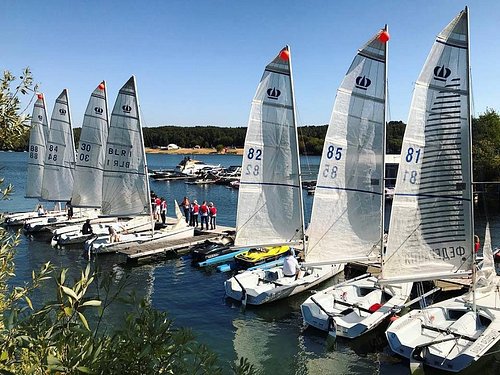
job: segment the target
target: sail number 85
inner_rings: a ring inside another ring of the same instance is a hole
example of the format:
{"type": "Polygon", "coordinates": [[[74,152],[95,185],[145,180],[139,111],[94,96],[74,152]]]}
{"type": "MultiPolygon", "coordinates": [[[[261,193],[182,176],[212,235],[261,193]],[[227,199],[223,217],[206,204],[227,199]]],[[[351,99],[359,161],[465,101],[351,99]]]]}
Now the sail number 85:
{"type": "Polygon", "coordinates": [[[327,150],[326,156],[328,160],[329,159],[335,158],[335,160],[340,160],[342,157],[342,148],[340,147],[335,148],[333,145],[330,145],[327,150]]]}

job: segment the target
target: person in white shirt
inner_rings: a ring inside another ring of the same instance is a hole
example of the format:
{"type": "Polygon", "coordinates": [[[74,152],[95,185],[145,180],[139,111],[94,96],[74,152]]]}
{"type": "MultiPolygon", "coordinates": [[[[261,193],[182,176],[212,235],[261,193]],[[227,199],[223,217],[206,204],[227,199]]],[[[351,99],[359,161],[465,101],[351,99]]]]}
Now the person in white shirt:
{"type": "Polygon", "coordinates": [[[286,257],[285,257],[283,265],[283,273],[285,277],[293,277],[298,278],[300,274],[300,268],[299,264],[292,251],[293,250],[289,250],[286,257]]]}

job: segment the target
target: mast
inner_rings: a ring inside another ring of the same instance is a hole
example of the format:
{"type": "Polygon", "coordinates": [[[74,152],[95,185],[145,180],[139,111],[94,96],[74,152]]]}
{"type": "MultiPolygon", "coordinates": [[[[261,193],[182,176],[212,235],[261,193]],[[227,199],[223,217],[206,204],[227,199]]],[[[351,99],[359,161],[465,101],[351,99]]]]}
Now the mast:
{"type": "Polygon", "coordinates": [[[147,162],[144,143],[144,139],[142,127],[142,122],[141,113],[137,90],[137,86],[135,76],[133,76],[134,90],[136,96],[137,110],[137,114],[139,122],[140,135],[140,139],[142,147],[142,154],[144,161],[144,168],[146,183],[146,187],[147,201],[149,209],[148,209],[151,220],[151,232],[154,236],[154,231],[155,223],[153,217],[152,207],[151,202],[151,197],[149,179],[148,171],[147,162]]]}
{"type": "MultiPolygon", "coordinates": [[[[388,74],[388,68],[387,64],[388,60],[388,39],[385,44],[385,51],[384,74],[384,103],[382,129],[382,158],[381,181],[382,187],[381,216],[381,224],[380,251],[381,261],[382,267],[384,260],[384,241],[385,219],[385,206],[386,166],[385,159],[386,161],[386,137],[387,117],[386,119],[387,111],[387,100],[388,84],[387,80],[388,74]]],[[[386,24],[383,30],[388,34],[388,25],[386,24]]]]}
{"type": "MultiPolygon", "coordinates": [[[[472,134],[471,91],[470,58],[470,37],[469,14],[467,5],[464,10],[466,14],[467,36],[467,55],[466,53],[467,73],[468,97],[467,101],[468,113],[469,149],[470,161],[469,165],[470,171],[470,197],[471,201],[470,220],[472,240],[472,244],[474,244],[474,203],[474,184],[472,152],[472,134]]],[[[472,263],[472,285],[473,307],[474,314],[476,311],[476,261],[476,254],[473,245],[470,250],[472,253],[473,262],[472,263]]]]}
{"type": "Polygon", "coordinates": [[[289,59],[290,79],[291,83],[292,105],[293,108],[292,113],[293,117],[293,121],[295,132],[297,155],[297,164],[299,188],[299,199],[300,221],[301,225],[300,230],[301,230],[302,250],[305,257],[306,246],[305,243],[305,231],[304,216],[303,203],[302,186],[301,171],[300,162],[299,143],[297,123],[295,96],[294,90],[293,75],[290,46],[286,45],[284,49],[287,49],[289,53],[289,59]]]}

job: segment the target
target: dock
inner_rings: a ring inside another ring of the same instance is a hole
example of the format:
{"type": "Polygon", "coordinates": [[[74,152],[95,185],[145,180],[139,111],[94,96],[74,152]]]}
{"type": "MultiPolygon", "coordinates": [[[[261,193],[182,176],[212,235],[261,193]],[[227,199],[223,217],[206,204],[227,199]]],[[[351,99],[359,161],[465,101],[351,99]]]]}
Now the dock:
{"type": "Polygon", "coordinates": [[[217,230],[203,231],[195,229],[195,236],[183,239],[173,240],[170,239],[160,240],[148,243],[126,243],[116,251],[120,255],[126,257],[127,263],[137,263],[143,260],[148,260],[152,258],[169,258],[181,256],[189,253],[191,247],[209,240],[234,232],[234,228],[221,226],[218,226],[217,230]]]}

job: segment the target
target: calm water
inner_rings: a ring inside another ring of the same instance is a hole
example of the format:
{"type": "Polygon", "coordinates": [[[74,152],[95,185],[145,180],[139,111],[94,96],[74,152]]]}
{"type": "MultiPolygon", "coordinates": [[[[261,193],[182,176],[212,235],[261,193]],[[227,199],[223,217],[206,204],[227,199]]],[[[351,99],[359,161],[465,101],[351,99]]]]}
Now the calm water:
{"type": "MultiPolygon", "coordinates": [[[[128,277],[130,285],[128,291],[133,291],[138,297],[147,297],[156,308],[167,311],[177,326],[191,327],[199,340],[214,349],[228,368],[239,356],[244,356],[267,374],[409,374],[408,364],[393,356],[380,332],[359,340],[349,341],[339,339],[334,343],[326,339],[327,334],[301,329],[300,305],[307,295],[300,296],[266,306],[242,310],[238,304],[225,299],[223,284],[228,275],[191,268],[189,259],[184,258],[164,261],[130,268],[119,265],[113,255],[92,261],[92,266],[98,266],[105,271],[115,270],[117,277],[128,277]]],[[[151,189],[168,200],[169,214],[173,217],[173,199],[180,200],[186,195],[193,199],[212,201],[218,206],[218,220],[221,225],[234,226],[238,192],[223,186],[205,186],[188,185],[181,182],[161,182],[151,181],[151,189]]],[[[80,269],[84,268],[88,263],[79,250],[55,250],[47,244],[35,241],[29,241],[23,236],[16,257],[16,284],[30,280],[31,270],[40,268],[43,263],[50,261],[60,267],[70,268],[71,274],[77,277],[80,269]]],[[[38,201],[24,198],[26,153],[12,153],[0,152],[0,176],[15,186],[15,192],[10,201],[0,201],[0,211],[20,211],[33,209],[38,201]]],[[[181,160],[182,156],[148,154],[148,164],[151,169],[172,168],[181,160]]],[[[476,373],[480,367],[483,374],[500,374],[500,356],[493,356],[467,371],[468,375],[476,373]]],[[[241,164],[241,156],[210,155],[195,157],[208,163],[226,166],[241,164]]],[[[318,168],[319,157],[302,158],[303,173],[314,176],[318,168]]],[[[110,312],[107,324],[118,324],[127,306],[117,303],[110,312]]],[[[500,221],[497,217],[492,226],[493,244],[500,244],[495,235],[500,232],[500,221]]],[[[313,197],[304,195],[306,223],[310,215],[313,197]]],[[[44,290],[37,295],[38,302],[54,297],[44,290]]],[[[481,228],[481,217],[478,221],[481,228]]]]}

